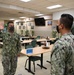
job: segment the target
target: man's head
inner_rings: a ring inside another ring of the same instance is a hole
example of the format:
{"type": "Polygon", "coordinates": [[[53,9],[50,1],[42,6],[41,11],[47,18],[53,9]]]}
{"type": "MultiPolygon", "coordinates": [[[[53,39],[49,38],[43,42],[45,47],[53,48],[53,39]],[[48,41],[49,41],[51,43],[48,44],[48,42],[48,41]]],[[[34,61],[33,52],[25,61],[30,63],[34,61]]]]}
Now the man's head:
{"type": "Polygon", "coordinates": [[[7,23],[8,27],[8,31],[10,32],[14,32],[14,25],[13,21],[10,21],[7,23]]]}
{"type": "Polygon", "coordinates": [[[62,33],[62,34],[70,31],[73,23],[73,16],[69,14],[62,14],[60,20],[59,19],[57,28],[60,33],[62,33]]]}

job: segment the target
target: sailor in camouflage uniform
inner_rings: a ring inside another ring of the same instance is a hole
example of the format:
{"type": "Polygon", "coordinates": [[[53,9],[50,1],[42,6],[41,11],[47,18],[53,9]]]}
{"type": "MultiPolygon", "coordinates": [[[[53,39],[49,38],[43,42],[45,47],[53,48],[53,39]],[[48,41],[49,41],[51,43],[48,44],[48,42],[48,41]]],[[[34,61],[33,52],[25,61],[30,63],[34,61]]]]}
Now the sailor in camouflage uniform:
{"type": "Polygon", "coordinates": [[[62,14],[57,26],[57,31],[61,33],[62,37],[58,40],[56,42],[53,47],[51,55],[51,75],[74,75],[74,35],[69,31],[71,31],[71,27],[73,23],[73,17],[69,14],[62,14]]]}
{"type": "Polygon", "coordinates": [[[14,31],[14,26],[12,21],[8,22],[8,31],[5,33],[1,33],[0,31],[0,35],[3,39],[3,44],[2,57],[2,62],[4,73],[4,75],[14,75],[16,71],[17,65],[17,57],[18,53],[22,50],[21,49],[20,36],[16,33],[14,31]]]}

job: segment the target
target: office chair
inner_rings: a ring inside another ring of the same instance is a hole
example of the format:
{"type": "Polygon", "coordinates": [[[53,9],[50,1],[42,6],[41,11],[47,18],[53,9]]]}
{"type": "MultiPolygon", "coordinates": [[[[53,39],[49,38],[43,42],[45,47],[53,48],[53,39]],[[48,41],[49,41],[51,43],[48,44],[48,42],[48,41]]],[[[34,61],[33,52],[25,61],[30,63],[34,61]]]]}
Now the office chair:
{"type": "Polygon", "coordinates": [[[32,44],[33,48],[37,46],[37,42],[36,39],[34,39],[31,41],[31,46],[32,44]]]}
{"type": "MultiPolygon", "coordinates": [[[[35,71],[35,61],[40,60],[41,62],[41,57],[39,56],[30,56],[29,58],[31,62],[32,60],[34,67],[34,73],[35,71]]],[[[36,45],[37,42],[35,38],[34,40],[32,40],[31,44],[30,44],[25,48],[32,48],[36,47],[37,43],[36,45]]],[[[27,64],[28,59],[27,59],[25,65],[25,69],[27,64]]]]}
{"type": "MultiPolygon", "coordinates": [[[[41,46],[41,42],[37,42],[37,45],[41,46]]],[[[37,36],[36,39],[40,39],[40,36],[37,36]]]]}
{"type": "Polygon", "coordinates": [[[37,36],[36,39],[40,39],[40,36],[37,36]]]}

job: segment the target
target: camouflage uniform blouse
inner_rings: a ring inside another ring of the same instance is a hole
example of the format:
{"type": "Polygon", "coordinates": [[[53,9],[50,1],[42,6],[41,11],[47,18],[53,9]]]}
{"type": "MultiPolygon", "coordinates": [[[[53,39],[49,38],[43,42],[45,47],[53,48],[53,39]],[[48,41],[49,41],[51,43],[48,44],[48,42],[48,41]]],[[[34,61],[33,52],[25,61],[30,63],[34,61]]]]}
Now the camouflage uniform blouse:
{"type": "Polygon", "coordinates": [[[20,36],[16,33],[15,32],[11,35],[9,32],[3,33],[0,32],[0,37],[2,37],[3,41],[3,46],[2,55],[5,56],[17,56],[17,55],[21,50],[20,36]]]}
{"type": "Polygon", "coordinates": [[[73,36],[71,32],[67,34],[65,34],[54,44],[53,49],[51,55],[51,75],[74,75],[74,34],[73,36]]]}

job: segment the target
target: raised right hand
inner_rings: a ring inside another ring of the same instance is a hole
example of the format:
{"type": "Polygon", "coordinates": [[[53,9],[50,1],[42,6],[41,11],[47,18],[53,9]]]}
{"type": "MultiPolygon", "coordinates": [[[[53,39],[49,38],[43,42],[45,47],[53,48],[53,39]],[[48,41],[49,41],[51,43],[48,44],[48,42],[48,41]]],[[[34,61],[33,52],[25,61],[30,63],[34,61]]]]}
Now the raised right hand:
{"type": "Polygon", "coordinates": [[[3,23],[0,23],[0,30],[3,30],[4,28],[4,27],[3,23]]]}

